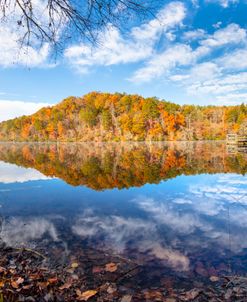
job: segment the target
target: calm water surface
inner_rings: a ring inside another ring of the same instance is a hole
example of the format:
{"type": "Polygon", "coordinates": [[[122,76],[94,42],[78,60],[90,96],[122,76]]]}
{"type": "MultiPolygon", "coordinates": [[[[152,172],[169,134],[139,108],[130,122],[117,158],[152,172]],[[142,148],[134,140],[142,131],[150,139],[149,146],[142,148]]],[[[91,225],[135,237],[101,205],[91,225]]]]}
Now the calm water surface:
{"type": "Polygon", "coordinates": [[[63,246],[67,256],[81,249],[88,248],[105,251],[131,259],[142,265],[145,276],[140,282],[153,286],[168,276],[175,276],[180,282],[192,278],[206,280],[210,275],[232,273],[243,274],[247,268],[247,179],[245,175],[247,171],[247,155],[229,152],[225,143],[198,143],[166,143],[134,144],[125,143],[105,144],[44,144],[0,143],[0,211],[3,221],[1,236],[3,241],[10,246],[18,247],[45,248],[50,249],[58,245],[63,246]]]}

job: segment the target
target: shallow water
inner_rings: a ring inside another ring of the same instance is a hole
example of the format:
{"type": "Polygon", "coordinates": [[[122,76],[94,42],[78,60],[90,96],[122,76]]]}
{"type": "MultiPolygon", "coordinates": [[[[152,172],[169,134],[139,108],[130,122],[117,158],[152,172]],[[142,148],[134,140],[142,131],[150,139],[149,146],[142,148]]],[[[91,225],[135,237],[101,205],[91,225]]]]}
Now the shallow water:
{"type": "Polygon", "coordinates": [[[229,153],[224,143],[195,142],[195,143],[146,143],[65,144],[44,144],[0,143],[0,212],[3,219],[1,238],[7,245],[15,247],[52,248],[60,244],[66,251],[66,257],[70,257],[76,251],[86,248],[109,252],[132,260],[141,265],[143,269],[141,275],[135,278],[141,286],[157,286],[170,276],[176,277],[179,286],[186,286],[186,280],[207,280],[211,275],[244,274],[247,267],[247,179],[245,175],[247,171],[247,155],[238,153],[229,153]]]}

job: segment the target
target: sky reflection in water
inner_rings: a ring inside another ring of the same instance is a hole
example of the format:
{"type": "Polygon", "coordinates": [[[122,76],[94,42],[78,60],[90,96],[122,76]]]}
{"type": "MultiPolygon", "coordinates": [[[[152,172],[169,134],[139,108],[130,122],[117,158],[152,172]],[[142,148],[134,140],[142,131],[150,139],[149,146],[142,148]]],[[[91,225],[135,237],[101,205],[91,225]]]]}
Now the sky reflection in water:
{"type": "Polygon", "coordinates": [[[223,144],[213,145],[196,143],[190,148],[186,145],[157,145],[153,148],[138,144],[132,147],[110,150],[114,162],[102,167],[107,158],[98,150],[82,146],[75,152],[73,148],[64,146],[59,150],[49,145],[50,160],[43,163],[39,156],[44,151],[42,145],[32,145],[16,144],[0,146],[0,210],[4,220],[1,238],[10,246],[48,246],[61,241],[67,248],[69,253],[79,246],[108,250],[136,260],[146,266],[159,268],[161,274],[198,275],[206,276],[212,274],[214,270],[218,272],[232,270],[240,273],[246,269],[247,255],[247,241],[245,236],[247,229],[247,179],[244,175],[247,164],[245,155],[228,155],[223,144]],[[128,168],[132,161],[126,163],[126,170],[123,169],[124,160],[132,156],[133,164],[139,161],[141,156],[146,156],[144,162],[157,167],[154,173],[148,176],[148,168],[140,166],[134,179],[133,171],[128,168]],[[94,178],[105,177],[109,179],[99,189],[99,182],[94,181],[91,174],[86,170],[90,168],[94,170],[94,178]],[[91,160],[98,161],[96,167],[84,165],[91,160]],[[73,171],[77,187],[70,185],[73,171]],[[71,179],[62,178],[66,170],[71,179]],[[124,189],[124,179],[130,179],[124,189]],[[44,166],[49,166],[49,170],[44,170],[44,166]],[[83,185],[79,184],[83,177],[83,185]],[[213,153],[213,148],[218,151],[213,153]],[[97,186],[97,190],[91,188],[97,186]],[[70,164],[68,158],[72,159],[70,164]]]}

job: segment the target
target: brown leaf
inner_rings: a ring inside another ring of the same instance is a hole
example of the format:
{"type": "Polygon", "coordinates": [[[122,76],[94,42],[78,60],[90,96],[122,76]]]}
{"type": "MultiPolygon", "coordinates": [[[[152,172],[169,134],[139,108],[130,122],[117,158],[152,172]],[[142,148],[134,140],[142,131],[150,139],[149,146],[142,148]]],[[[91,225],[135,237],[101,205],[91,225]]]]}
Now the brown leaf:
{"type": "Polygon", "coordinates": [[[48,281],[50,284],[57,283],[58,282],[58,278],[56,277],[52,278],[49,278],[48,281]]]}
{"type": "Polygon", "coordinates": [[[78,295],[78,294],[80,291],[77,290],[76,292],[77,292],[78,297],[77,299],[81,301],[86,301],[97,294],[97,290],[89,290],[82,293],[79,294],[81,295],[78,295]]]}
{"type": "Polygon", "coordinates": [[[12,281],[11,284],[12,287],[16,289],[19,287],[18,283],[16,281],[12,281]]]}
{"type": "Polygon", "coordinates": [[[29,279],[36,280],[34,279],[39,279],[40,277],[40,275],[38,274],[31,274],[30,276],[29,274],[29,279]]]}
{"type": "Polygon", "coordinates": [[[109,263],[105,265],[105,270],[108,272],[115,272],[116,271],[118,267],[117,264],[113,263],[109,263]]]}
{"type": "Polygon", "coordinates": [[[59,287],[60,290],[67,289],[71,287],[72,285],[73,284],[68,282],[59,287]]]}
{"type": "Polygon", "coordinates": [[[144,293],[146,299],[149,300],[154,300],[155,298],[155,302],[157,299],[158,301],[162,301],[163,296],[161,292],[159,291],[153,290],[149,290],[144,293]]]}

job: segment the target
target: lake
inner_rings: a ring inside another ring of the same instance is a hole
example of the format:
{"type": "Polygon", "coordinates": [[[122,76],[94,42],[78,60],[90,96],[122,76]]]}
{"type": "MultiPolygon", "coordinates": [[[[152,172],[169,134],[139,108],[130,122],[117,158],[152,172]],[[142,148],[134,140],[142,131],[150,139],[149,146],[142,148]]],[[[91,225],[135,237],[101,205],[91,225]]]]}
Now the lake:
{"type": "MultiPolygon", "coordinates": [[[[157,292],[157,288],[185,290],[211,283],[210,278],[228,275],[244,276],[247,268],[247,176],[247,154],[232,152],[224,142],[130,143],[29,143],[0,143],[0,212],[2,220],[1,240],[9,248],[27,248],[45,253],[51,265],[65,266],[74,261],[83,267],[82,275],[86,271],[92,288],[99,275],[110,282],[117,272],[113,265],[117,263],[121,274],[119,283],[123,292],[134,294],[136,290],[141,291],[147,288],[157,292]],[[108,263],[112,263],[113,268],[108,270],[108,274],[104,275],[101,269],[108,263]],[[88,265],[85,269],[85,258],[88,265]]],[[[149,301],[163,301],[154,298],[149,301]]]]}

